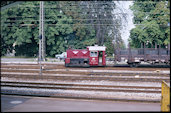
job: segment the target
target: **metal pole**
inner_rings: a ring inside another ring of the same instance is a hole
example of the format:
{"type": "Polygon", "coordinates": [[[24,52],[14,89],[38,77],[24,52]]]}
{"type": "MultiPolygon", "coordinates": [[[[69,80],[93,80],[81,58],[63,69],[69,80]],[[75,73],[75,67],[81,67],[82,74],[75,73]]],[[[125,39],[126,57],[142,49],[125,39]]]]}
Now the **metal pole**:
{"type": "Polygon", "coordinates": [[[39,61],[40,70],[39,74],[42,75],[42,67],[41,63],[42,57],[42,36],[43,38],[42,31],[42,1],[40,1],[40,9],[39,14],[40,12],[39,17],[39,57],[38,61],[39,61]]]}
{"type": "MultiPolygon", "coordinates": [[[[39,14],[39,52],[38,62],[40,63],[41,55],[41,14],[39,14]]],[[[40,4],[40,8],[39,11],[40,9],[39,13],[41,12],[41,1],[40,4]]]]}
{"type": "Polygon", "coordinates": [[[41,1],[42,5],[41,12],[41,27],[42,25],[41,29],[42,31],[41,30],[42,38],[42,60],[45,61],[45,41],[44,28],[44,1],[41,1]]]}
{"type": "Polygon", "coordinates": [[[44,2],[42,1],[40,1],[40,7],[39,22],[39,60],[41,60],[45,61],[45,43],[44,28],[44,9],[43,11],[44,7],[43,9],[44,4],[43,6],[44,2]]]}

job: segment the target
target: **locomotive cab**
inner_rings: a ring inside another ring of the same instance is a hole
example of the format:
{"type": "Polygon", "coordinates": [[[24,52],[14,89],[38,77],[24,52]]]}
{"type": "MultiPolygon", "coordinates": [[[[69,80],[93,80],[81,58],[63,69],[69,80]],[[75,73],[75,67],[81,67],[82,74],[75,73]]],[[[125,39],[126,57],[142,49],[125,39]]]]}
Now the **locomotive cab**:
{"type": "Polygon", "coordinates": [[[95,45],[97,46],[91,46],[87,47],[87,48],[90,53],[89,60],[89,64],[92,66],[105,66],[106,65],[106,61],[105,58],[106,60],[105,56],[106,57],[105,53],[106,47],[104,46],[99,46],[95,45]]]}

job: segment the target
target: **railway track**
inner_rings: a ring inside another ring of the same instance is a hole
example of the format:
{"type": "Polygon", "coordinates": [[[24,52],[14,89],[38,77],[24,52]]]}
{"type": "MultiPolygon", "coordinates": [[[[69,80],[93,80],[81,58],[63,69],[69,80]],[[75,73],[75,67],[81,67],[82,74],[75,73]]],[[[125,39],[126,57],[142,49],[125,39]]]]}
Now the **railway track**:
{"type": "Polygon", "coordinates": [[[127,101],[148,102],[160,102],[161,94],[161,81],[163,80],[170,83],[170,70],[167,68],[145,68],[111,67],[75,68],[66,68],[62,65],[50,64],[42,64],[43,67],[41,76],[40,74],[40,66],[37,64],[7,64],[3,63],[1,66],[1,94],[25,95],[34,96],[41,96],[63,98],[88,99],[109,100],[127,101]],[[96,82],[98,84],[92,84],[96,82]]]}
{"type": "Polygon", "coordinates": [[[146,102],[160,102],[160,99],[136,99],[122,98],[118,98],[115,93],[130,93],[141,94],[143,93],[147,95],[153,94],[156,95],[156,94],[160,95],[161,91],[161,88],[159,87],[152,87],[132,86],[127,86],[101,85],[97,85],[73,84],[69,84],[49,83],[41,83],[29,82],[25,82],[5,81],[1,81],[1,94],[12,95],[34,96],[50,97],[65,98],[84,99],[89,99],[108,100],[127,101],[146,102]],[[105,93],[111,93],[116,95],[114,96],[109,96],[105,93]],[[84,91],[85,93],[84,95],[77,92],[79,91],[84,91]],[[94,92],[94,94],[88,95],[85,94],[90,92],[94,92]],[[67,90],[73,93],[69,93],[63,92],[67,90]],[[97,92],[101,94],[101,95],[96,96],[97,92]],[[78,94],[74,94],[75,91],[78,94]]]}
{"type": "MultiPolygon", "coordinates": [[[[30,67],[29,68],[27,64],[25,68],[23,65],[2,65],[1,68],[1,77],[7,77],[11,78],[16,77],[14,78],[33,79],[40,79],[38,78],[45,79],[72,80],[101,80],[120,81],[142,81],[157,82],[161,82],[162,80],[166,80],[164,81],[169,82],[170,78],[170,71],[166,70],[156,71],[141,71],[134,70],[136,71],[130,70],[116,70],[113,68],[114,70],[110,70],[112,69],[111,67],[103,70],[101,70],[98,68],[93,68],[89,69],[85,68],[78,69],[72,68],[67,68],[63,69],[59,68],[60,69],[54,69],[59,66],[54,65],[54,68],[52,69],[48,69],[46,68],[42,70],[42,75],[39,74],[40,70],[38,66],[37,65],[30,65],[30,67]]],[[[46,67],[53,67],[53,65],[51,66],[52,65],[48,66],[46,67]]],[[[60,64],[59,67],[61,66],[60,64]]]]}
{"type": "Polygon", "coordinates": [[[170,78],[168,77],[153,77],[149,78],[151,77],[135,76],[137,75],[133,76],[122,76],[118,75],[112,76],[108,76],[102,75],[104,76],[92,75],[84,75],[68,74],[46,74],[48,73],[40,75],[37,73],[20,73],[10,72],[12,73],[6,72],[1,72],[1,77],[15,78],[20,79],[40,79],[44,80],[43,79],[53,80],[57,79],[55,80],[73,80],[71,81],[85,80],[96,81],[96,80],[100,81],[104,80],[111,81],[129,81],[150,82],[162,82],[163,79],[164,81],[169,82],[170,80],[170,78]]]}
{"type": "MultiPolygon", "coordinates": [[[[116,67],[112,66],[100,67],[92,67],[88,68],[76,67],[65,67],[63,63],[62,65],[60,64],[43,64],[41,65],[45,68],[44,69],[50,70],[48,69],[79,69],[77,70],[83,69],[92,70],[90,69],[103,70],[129,70],[136,71],[134,70],[139,71],[150,71],[163,70],[167,70],[167,71],[171,69],[169,68],[165,68],[157,67],[159,68],[153,67],[146,67],[148,68],[144,67],[133,68],[127,67],[116,67]]],[[[1,63],[1,68],[14,68],[25,69],[23,68],[28,69],[26,68],[33,69],[40,69],[40,68],[39,64],[35,63],[36,64],[30,64],[26,63],[28,64],[16,63],[1,63]]]]}
{"type": "MultiPolygon", "coordinates": [[[[75,74],[79,73],[80,72],[86,74],[87,72],[91,73],[89,72],[94,73],[99,73],[97,72],[104,74],[110,74],[115,73],[126,74],[130,73],[128,74],[136,74],[134,73],[145,74],[159,75],[166,76],[164,75],[169,75],[170,73],[170,71],[168,70],[160,70],[150,71],[146,71],[130,70],[105,70],[89,69],[69,69],[65,68],[67,69],[42,69],[42,71],[50,73],[51,72],[58,72],[62,71],[63,72],[71,72],[69,73],[75,72],[75,74]]],[[[30,72],[36,72],[40,71],[40,69],[36,69],[24,68],[7,68],[1,67],[1,70],[4,71],[10,71],[8,72],[12,71],[13,72],[22,71],[27,72],[25,71],[30,72]]]]}
{"type": "Polygon", "coordinates": [[[24,88],[28,88],[45,89],[55,89],[72,90],[77,90],[94,91],[101,91],[118,92],[134,92],[151,93],[161,93],[161,88],[159,87],[150,87],[134,86],[118,86],[114,85],[116,86],[110,85],[93,85],[77,84],[61,84],[47,83],[43,83],[27,82],[15,82],[5,81],[1,81],[1,87],[11,87],[24,88]]]}

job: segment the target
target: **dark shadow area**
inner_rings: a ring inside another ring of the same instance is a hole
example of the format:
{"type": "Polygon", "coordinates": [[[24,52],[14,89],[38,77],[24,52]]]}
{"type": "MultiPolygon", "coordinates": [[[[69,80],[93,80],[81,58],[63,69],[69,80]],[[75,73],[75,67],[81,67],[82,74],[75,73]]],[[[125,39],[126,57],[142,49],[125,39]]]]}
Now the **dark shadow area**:
{"type": "Polygon", "coordinates": [[[6,95],[2,95],[1,93],[1,112],[5,112],[7,110],[13,109],[14,107],[20,104],[22,104],[26,101],[30,99],[31,98],[23,98],[15,96],[6,95]]]}
{"type": "MultiPolygon", "coordinates": [[[[149,68],[147,67],[152,68],[170,68],[170,65],[166,65],[162,64],[158,65],[160,64],[157,65],[145,64],[140,64],[135,68],[149,68]]],[[[116,64],[118,65],[114,65],[113,67],[131,67],[127,64],[116,64]]]]}

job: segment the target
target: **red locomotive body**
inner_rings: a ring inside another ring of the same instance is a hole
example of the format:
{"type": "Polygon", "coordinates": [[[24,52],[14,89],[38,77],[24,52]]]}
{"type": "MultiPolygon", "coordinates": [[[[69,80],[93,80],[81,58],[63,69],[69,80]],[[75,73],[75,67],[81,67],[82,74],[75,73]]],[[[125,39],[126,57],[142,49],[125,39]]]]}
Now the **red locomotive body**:
{"type": "Polygon", "coordinates": [[[85,67],[94,66],[104,66],[106,65],[105,56],[106,58],[105,51],[106,47],[104,46],[88,46],[87,49],[69,49],[65,52],[67,52],[67,58],[65,60],[65,66],[81,66],[85,67]]]}

